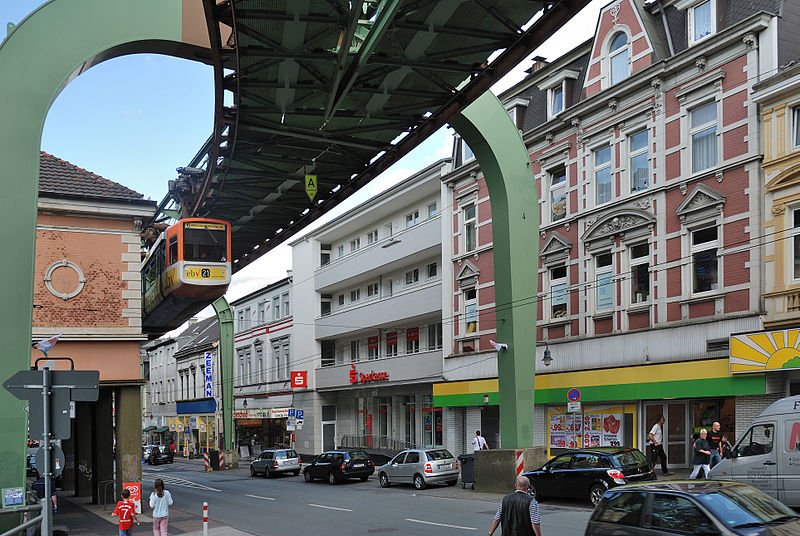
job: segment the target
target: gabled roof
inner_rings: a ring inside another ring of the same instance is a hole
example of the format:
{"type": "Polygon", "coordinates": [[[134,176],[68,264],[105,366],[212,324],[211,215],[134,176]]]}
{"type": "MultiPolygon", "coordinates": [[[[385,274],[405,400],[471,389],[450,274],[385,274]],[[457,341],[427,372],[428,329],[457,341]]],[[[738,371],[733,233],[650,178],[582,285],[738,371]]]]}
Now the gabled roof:
{"type": "Polygon", "coordinates": [[[89,198],[100,198],[120,200],[144,201],[143,195],[122,185],[105,178],[73,164],[42,151],[40,157],[39,190],[40,194],[89,198]]]}
{"type": "Polygon", "coordinates": [[[177,359],[204,350],[209,347],[215,342],[219,340],[220,334],[218,319],[215,315],[202,320],[191,326],[179,335],[179,339],[185,336],[190,337],[173,355],[177,359]]]}

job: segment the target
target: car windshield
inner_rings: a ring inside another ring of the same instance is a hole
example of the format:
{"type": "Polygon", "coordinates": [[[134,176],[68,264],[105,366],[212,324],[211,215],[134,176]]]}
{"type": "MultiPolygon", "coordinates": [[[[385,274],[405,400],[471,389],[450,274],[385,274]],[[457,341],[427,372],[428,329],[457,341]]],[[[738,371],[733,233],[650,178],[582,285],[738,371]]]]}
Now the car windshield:
{"type": "Polygon", "coordinates": [[[434,450],[426,451],[426,454],[429,461],[433,461],[440,460],[449,459],[453,458],[452,454],[448,450],[444,449],[438,449],[434,450]]]}
{"type": "Polygon", "coordinates": [[[369,458],[366,452],[362,451],[354,451],[350,453],[350,458],[353,460],[368,460],[369,458]]]}
{"type": "Polygon", "coordinates": [[[647,464],[647,460],[641,451],[633,449],[615,454],[613,456],[621,467],[625,467],[645,465],[647,464]]]}
{"type": "Polygon", "coordinates": [[[744,526],[755,526],[769,523],[778,520],[789,519],[785,516],[796,517],[796,513],[784,505],[755,488],[743,486],[721,488],[715,491],[698,495],[697,499],[722,522],[733,528],[744,526]]]}

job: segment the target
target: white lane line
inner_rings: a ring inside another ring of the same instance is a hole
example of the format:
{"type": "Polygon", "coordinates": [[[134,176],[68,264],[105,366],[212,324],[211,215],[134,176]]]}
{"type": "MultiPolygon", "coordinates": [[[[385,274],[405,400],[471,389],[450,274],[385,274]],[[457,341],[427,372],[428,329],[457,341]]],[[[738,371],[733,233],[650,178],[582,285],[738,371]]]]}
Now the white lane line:
{"type": "Polygon", "coordinates": [[[308,506],[332,510],[349,512],[353,512],[353,510],[351,509],[337,507],[327,506],[317,504],[309,503],[308,506]]]}
{"type": "Polygon", "coordinates": [[[405,521],[429,525],[444,527],[459,529],[465,530],[469,530],[473,531],[478,529],[477,528],[454,525],[450,524],[438,523],[408,518],[406,518],[405,521]]]}
{"type": "Polygon", "coordinates": [[[271,501],[275,501],[277,499],[273,498],[260,496],[248,494],[245,494],[245,496],[249,497],[271,501]]]}

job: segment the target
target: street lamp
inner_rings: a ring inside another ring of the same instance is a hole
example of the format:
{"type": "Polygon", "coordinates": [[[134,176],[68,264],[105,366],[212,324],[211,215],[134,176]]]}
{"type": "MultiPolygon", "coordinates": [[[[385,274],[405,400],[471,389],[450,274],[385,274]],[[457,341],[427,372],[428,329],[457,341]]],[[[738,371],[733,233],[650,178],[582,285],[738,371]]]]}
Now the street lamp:
{"type": "Polygon", "coordinates": [[[553,360],[549,348],[548,343],[545,343],[545,349],[543,354],[543,358],[542,360],[545,367],[549,367],[553,360]]]}

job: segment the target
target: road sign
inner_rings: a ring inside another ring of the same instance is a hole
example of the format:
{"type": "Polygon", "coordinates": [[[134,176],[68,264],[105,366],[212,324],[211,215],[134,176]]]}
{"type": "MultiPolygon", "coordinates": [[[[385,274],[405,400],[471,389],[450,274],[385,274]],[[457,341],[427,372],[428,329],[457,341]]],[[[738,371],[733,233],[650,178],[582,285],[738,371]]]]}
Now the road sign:
{"type": "Polygon", "coordinates": [[[288,417],[286,427],[287,431],[295,431],[296,429],[296,422],[295,417],[288,417]]]}
{"type": "Polygon", "coordinates": [[[317,175],[305,175],[305,189],[308,196],[312,202],[317,192],[317,175]]]}
{"type": "MultiPolygon", "coordinates": [[[[63,470],[65,463],[65,456],[62,449],[57,445],[53,444],[51,452],[52,474],[56,477],[60,476],[63,470]]],[[[44,446],[38,449],[35,458],[36,467],[39,472],[43,473],[46,467],[45,459],[44,446]]]]}
{"type": "Polygon", "coordinates": [[[568,401],[574,402],[578,402],[580,400],[581,396],[581,391],[576,388],[572,388],[568,391],[567,395],[568,401]]]}
{"type": "Polygon", "coordinates": [[[298,430],[302,430],[303,426],[304,420],[300,418],[297,418],[295,422],[295,429],[298,430]]]}
{"type": "Polygon", "coordinates": [[[293,408],[289,408],[287,414],[288,417],[295,417],[296,415],[296,410],[293,408]]]}
{"type": "Polygon", "coordinates": [[[570,413],[581,413],[581,402],[568,402],[567,405],[567,412],[570,413]]]}

